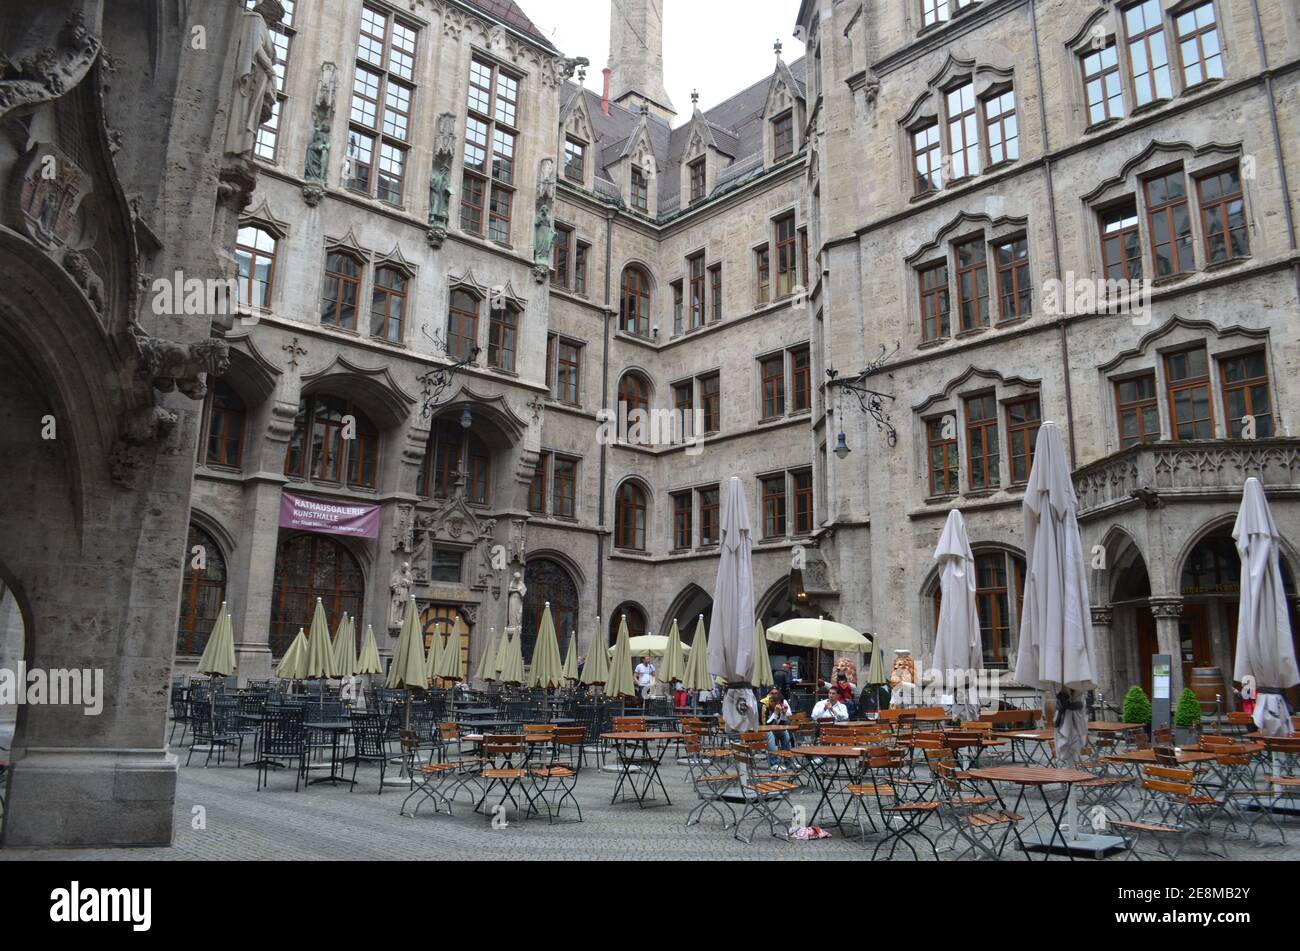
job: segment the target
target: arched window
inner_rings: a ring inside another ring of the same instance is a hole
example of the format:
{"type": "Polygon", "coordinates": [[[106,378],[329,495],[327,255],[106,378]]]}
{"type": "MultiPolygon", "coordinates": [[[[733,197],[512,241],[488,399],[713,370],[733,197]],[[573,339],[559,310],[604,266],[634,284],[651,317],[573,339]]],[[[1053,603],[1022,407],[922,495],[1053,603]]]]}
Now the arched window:
{"type": "Polygon", "coordinates": [[[190,524],[183,563],[184,567],[182,594],[176,642],[176,654],[182,656],[199,656],[205,649],[208,637],[217,621],[224,598],[227,575],[224,557],[212,537],[201,529],[190,524]],[[196,561],[204,567],[194,567],[196,561]]]}
{"type": "Polygon", "coordinates": [[[620,379],[618,391],[620,436],[627,440],[634,412],[649,413],[651,392],[649,381],[639,373],[630,370],[620,379]]]}
{"type": "Polygon", "coordinates": [[[450,299],[446,340],[447,353],[450,358],[457,361],[470,359],[477,349],[479,312],[480,300],[468,291],[458,289],[452,291],[450,299]]]}
{"type": "Polygon", "coordinates": [[[239,302],[244,305],[264,309],[270,308],[275,271],[277,240],[270,232],[263,228],[251,225],[239,228],[235,253],[238,271],[238,286],[239,302]]]}
{"type": "Polygon", "coordinates": [[[371,335],[395,343],[402,342],[407,309],[408,278],[395,268],[381,267],[376,270],[372,294],[371,335]]]}
{"type": "MultiPolygon", "coordinates": [[[[984,667],[1007,668],[1013,664],[1015,655],[1014,639],[1018,633],[1024,593],[1025,561],[1020,556],[1001,550],[974,551],[975,556],[977,609],[981,631],[984,667]]],[[[941,590],[936,582],[933,596],[935,625],[937,625],[941,603],[941,590]]]]}
{"type": "Polygon", "coordinates": [[[629,265],[623,271],[620,313],[620,328],[626,332],[645,337],[650,334],[650,304],[651,300],[650,281],[645,271],[635,265],[629,265]]]}
{"type": "Polygon", "coordinates": [[[571,575],[565,567],[554,559],[537,558],[529,561],[525,566],[524,581],[527,591],[524,602],[523,625],[524,649],[529,659],[545,605],[549,603],[563,660],[570,634],[578,628],[578,588],[571,575]]]}
{"type": "Polygon", "coordinates": [[[645,492],[635,483],[629,481],[620,486],[617,492],[615,507],[615,547],[641,551],[646,549],[647,504],[645,492]]]}
{"type": "Polygon", "coordinates": [[[295,420],[294,431],[287,450],[284,471],[286,475],[300,479],[335,484],[345,483],[351,487],[374,488],[377,480],[378,430],[366,415],[348,400],[325,394],[304,397],[295,420]],[[356,423],[352,438],[345,438],[348,416],[356,423]]]}
{"type": "Polygon", "coordinates": [[[431,432],[417,490],[420,496],[447,499],[453,491],[457,474],[463,467],[466,473],[466,500],[476,504],[489,504],[491,496],[491,453],[478,435],[464,429],[456,419],[441,419],[436,421],[431,432]]]}
{"type": "Polygon", "coordinates": [[[636,637],[646,633],[646,618],[644,612],[636,605],[630,602],[625,602],[616,609],[610,620],[609,629],[609,641],[611,645],[615,642],[620,622],[625,615],[626,617],[629,637],[636,637]]]}
{"type": "Polygon", "coordinates": [[[321,303],[321,323],[355,331],[357,325],[357,314],[361,281],[361,263],[349,254],[334,252],[327,256],[321,303]]]}
{"type": "Polygon", "coordinates": [[[316,599],[321,598],[332,631],[344,610],[357,620],[357,630],[363,630],[364,606],[364,579],[358,562],[347,548],[329,536],[304,533],[281,542],[277,551],[273,590],[270,643],[273,655],[282,657],[300,628],[310,628],[316,599]]]}
{"type": "Polygon", "coordinates": [[[246,408],[242,399],[224,380],[214,379],[208,396],[209,403],[206,455],[205,460],[207,465],[238,469],[242,461],[242,447],[245,429],[246,408]]]}

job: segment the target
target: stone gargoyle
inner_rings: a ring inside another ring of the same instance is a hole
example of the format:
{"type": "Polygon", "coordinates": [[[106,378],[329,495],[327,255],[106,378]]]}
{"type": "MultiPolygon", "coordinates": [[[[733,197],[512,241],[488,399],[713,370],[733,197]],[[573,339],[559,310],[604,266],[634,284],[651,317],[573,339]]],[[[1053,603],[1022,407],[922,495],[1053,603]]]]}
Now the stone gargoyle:
{"type": "Polygon", "coordinates": [[[185,344],[151,336],[137,324],[133,324],[132,329],[141,360],[139,374],[149,380],[154,389],[165,393],[177,390],[192,399],[201,400],[207,395],[203,374],[218,377],[223,376],[229,367],[229,346],[224,340],[211,339],[185,344]]]}

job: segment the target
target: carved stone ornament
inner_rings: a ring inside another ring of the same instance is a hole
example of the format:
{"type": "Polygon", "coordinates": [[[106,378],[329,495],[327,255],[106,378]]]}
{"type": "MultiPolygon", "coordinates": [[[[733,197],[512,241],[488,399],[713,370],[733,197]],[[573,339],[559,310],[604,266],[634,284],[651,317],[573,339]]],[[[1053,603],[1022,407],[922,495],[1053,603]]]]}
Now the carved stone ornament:
{"type": "Polygon", "coordinates": [[[1155,619],[1177,619],[1181,617],[1183,609],[1183,599],[1150,599],[1149,606],[1155,619]]]}
{"type": "Polygon", "coordinates": [[[202,375],[223,376],[229,366],[229,346],[224,340],[210,339],[188,344],[182,344],[151,336],[138,324],[132,324],[131,328],[140,360],[138,374],[149,381],[154,389],[164,393],[178,391],[195,400],[203,400],[207,391],[202,375]]]}
{"type": "Polygon", "coordinates": [[[56,48],[47,48],[13,60],[0,53],[0,119],[15,108],[52,101],[74,87],[83,79],[101,51],[101,41],[86,30],[84,13],[78,11],[70,17],[61,30],[56,48]]]}
{"type": "Polygon", "coordinates": [[[470,567],[469,585],[474,590],[486,590],[493,579],[491,552],[496,530],[496,520],[481,518],[468,503],[466,497],[466,476],[464,472],[457,472],[450,495],[435,510],[418,515],[414,524],[411,562],[415,583],[429,584],[431,575],[431,555],[435,544],[442,543],[466,553],[466,561],[470,567]]]}

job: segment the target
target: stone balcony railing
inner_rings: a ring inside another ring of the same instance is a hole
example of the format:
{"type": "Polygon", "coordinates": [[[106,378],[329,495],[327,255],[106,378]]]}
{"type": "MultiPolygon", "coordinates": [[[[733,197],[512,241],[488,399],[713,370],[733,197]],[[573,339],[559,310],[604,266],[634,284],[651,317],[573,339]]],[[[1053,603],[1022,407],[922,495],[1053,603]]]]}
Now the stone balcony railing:
{"type": "Polygon", "coordinates": [[[1258,477],[1269,496],[1300,496],[1300,438],[1275,438],[1248,440],[1218,440],[1199,442],[1158,442],[1132,447],[1079,468],[1073,475],[1081,516],[1096,515],[1112,508],[1139,503],[1151,504],[1156,497],[1163,501],[1239,495],[1247,477],[1258,477]]]}

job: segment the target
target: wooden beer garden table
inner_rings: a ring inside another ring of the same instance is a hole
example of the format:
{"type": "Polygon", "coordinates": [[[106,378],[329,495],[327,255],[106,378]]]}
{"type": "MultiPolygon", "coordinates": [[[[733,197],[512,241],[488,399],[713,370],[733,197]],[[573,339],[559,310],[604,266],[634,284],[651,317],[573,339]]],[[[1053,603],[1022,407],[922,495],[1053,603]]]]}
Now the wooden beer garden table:
{"type": "MultiPolygon", "coordinates": [[[[1000,766],[971,769],[965,774],[971,780],[981,780],[989,783],[1004,812],[1017,813],[1028,790],[1034,788],[1038,789],[1045,813],[1052,823],[1053,832],[1047,844],[1048,850],[1059,837],[1062,846],[1073,860],[1060,825],[1069,792],[1060,809],[1054,811],[1046,794],[1046,787],[1052,785],[1063,785],[1070,787],[1075,783],[1088,781],[1096,778],[1093,774],[1082,770],[1023,766],[1000,766]],[[998,786],[999,782],[1018,785],[1020,791],[1012,808],[1008,810],[998,786]]],[[[999,848],[999,855],[1009,833],[1014,833],[1022,850],[1027,852],[1016,823],[1012,822],[1004,835],[999,848]]],[[[1045,850],[1044,861],[1049,856],[1045,850]]]]}
{"type": "Polygon", "coordinates": [[[620,775],[610,803],[616,803],[625,785],[629,786],[633,797],[640,808],[672,804],[659,773],[660,764],[669,743],[687,739],[686,735],[678,732],[651,730],[601,733],[601,738],[614,744],[618,762],[620,775]],[[663,802],[653,801],[647,803],[647,799],[652,797],[656,782],[663,795],[663,802]],[[650,743],[658,744],[658,751],[651,751],[650,743]],[[643,774],[644,782],[638,784],[638,774],[643,774]]]}
{"type": "Polygon", "coordinates": [[[811,770],[822,792],[817,805],[808,821],[808,825],[815,825],[823,805],[827,806],[835,820],[825,825],[841,825],[851,802],[846,796],[843,808],[837,812],[831,797],[842,793],[834,788],[836,783],[851,783],[854,779],[852,764],[860,759],[866,748],[844,746],[812,745],[797,747],[792,752],[808,759],[811,770]],[[834,764],[829,773],[825,768],[827,763],[834,764]]]}

